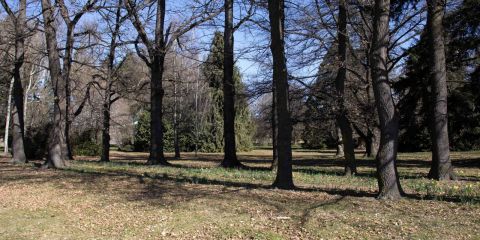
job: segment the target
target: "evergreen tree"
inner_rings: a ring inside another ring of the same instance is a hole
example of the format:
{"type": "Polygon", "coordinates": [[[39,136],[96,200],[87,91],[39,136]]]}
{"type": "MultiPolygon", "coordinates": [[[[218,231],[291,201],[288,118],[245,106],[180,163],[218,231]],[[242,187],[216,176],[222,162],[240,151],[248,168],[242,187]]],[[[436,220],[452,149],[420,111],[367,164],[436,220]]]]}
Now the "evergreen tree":
{"type": "MultiPolygon", "coordinates": [[[[224,40],[221,32],[216,32],[213,39],[209,54],[206,61],[202,67],[202,73],[209,85],[210,89],[209,93],[210,99],[210,104],[207,113],[207,122],[200,134],[201,143],[199,143],[202,151],[218,152],[223,150],[223,71],[224,57],[223,53],[224,45],[224,40]]],[[[235,128],[236,146],[239,151],[250,151],[253,146],[253,142],[254,126],[251,115],[245,95],[245,89],[239,69],[235,65],[233,76],[235,84],[236,93],[235,104],[235,128]]]]}
{"type": "MultiPolygon", "coordinates": [[[[450,148],[455,151],[480,149],[480,96],[478,95],[480,83],[478,76],[479,67],[477,47],[480,43],[480,20],[469,15],[475,14],[475,10],[480,11],[478,0],[467,0],[447,15],[444,22],[446,35],[446,56],[448,84],[448,109],[450,148]]],[[[402,114],[401,120],[400,151],[427,151],[431,150],[430,129],[429,123],[433,121],[430,110],[431,106],[431,92],[428,67],[430,59],[427,46],[428,40],[424,32],[417,44],[409,50],[409,55],[406,62],[406,68],[404,76],[393,85],[400,98],[399,107],[402,114]]]]}

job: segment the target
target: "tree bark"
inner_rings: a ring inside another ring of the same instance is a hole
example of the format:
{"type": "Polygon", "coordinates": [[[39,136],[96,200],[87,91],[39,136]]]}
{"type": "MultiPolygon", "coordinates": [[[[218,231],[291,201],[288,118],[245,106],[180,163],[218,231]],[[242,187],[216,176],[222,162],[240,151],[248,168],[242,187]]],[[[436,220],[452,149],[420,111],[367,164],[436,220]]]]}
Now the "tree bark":
{"type": "Polygon", "coordinates": [[[370,144],[371,145],[370,150],[371,148],[370,152],[369,157],[376,157],[380,144],[380,131],[375,125],[372,130],[369,130],[369,134],[370,144]]]}
{"type": "Polygon", "coordinates": [[[380,144],[379,151],[376,157],[377,174],[379,189],[378,199],[397,199],[401,197],[403,193],[398,176],[396,164],[398,143],[399,119],[398,113],[393,99],[388,74],[388,64],[389,26],[390,0],[375,0],[374,15],[374,29],[372,49],[372,74],[374,93],[379,117],[380,127],[380,144]]]}
{"type": "Polygon", "coordinates": [[[345,162],[345,175],[353,175],[356,173],[356,169],[352,128],[347,117],[345,102],[345,83],[347,79],[347,19],[346,4],[345,0],[340,0],[339,3],[338,28],[337,34],[338,40],[338,59],[340,63],[336,78],[336,89],[338,100],[338,110],[336,118],[337,124],[341,131],[345,162]]]}
{"type": "Polygon", "coordinates": [[[150,153],[149,159],[147,164],[156,165],[169,165],[164,156],[164,154],[163,123],[162,125],[163,113],[162,111],[164,91],[162,84],[163,75],[164,69],[164,55],[154,57],[153,65],[151,69],[151,120],[150,124],[151,128],[150,153]]]}
{"type": "Polygon", "coordinates": [[[223,113],[224,127],[223,131],[224,137],[224,158],[220,165],[223,167],[228,168],[241,167],[242,165],[237,158],[236,152],[235,129],[235,83],[233,78],[234,64],[234,55],[233,18],[233,0],[225,0],[225,18],[224,41],[224,61],[223,72],[224,76],[223,81],[223,113]]]}
{"type": "Polygon", "coordinates": [[[456,178],[453,172],[453,168],[450,157],[448,130],[448,121],[447,100],[448,92],[447,85],[446,66],[444,40],[443,20],[444,16],[446,2],[442,0],[427,0],[428,10],[427,18],[428,36],[430,50],[429,52],[431,61],[430,68],[430,75],[432,87],[433,126],[431,135],[432,147],[432,162],[430,171],[427,177],[439,180],[452,180],[456,178]]]}
{"type": "Polygon", "coordinates": [[[48,147],[48,154],[45,166],[53,168],[61,168],[66,165],[65,158],[66,154],[62,152],[65,144],[65,124],[66,116],[65,81],[62,75],[60,64],[60,58],[57,49],[57,41],[56,37],[57,27],[55,21],[54,9],[49,0],[42,0],[41,2],[44,21],[44,30],[46,39],[50,76],[54,96],[53,109],[53,125],[50,133],[48,147]]]}
{"type": "Polygon", "coordinates": [[[289,108],[288,85],[288,76],[286,64],[284,44],[284,0],[268,0],[268,7],[270,24],[271,42],[270,46],[273,59],[273,80],[275,84],[276,94],[275,93],[276,103],[276,112],[278,124],[277,144],[278,164],[278,168],[275,181],[272,186],[282,189],[290,189],[294,188],[292,172],[292,150],[291,146],[292,132],[292,128],[289,108]]]}

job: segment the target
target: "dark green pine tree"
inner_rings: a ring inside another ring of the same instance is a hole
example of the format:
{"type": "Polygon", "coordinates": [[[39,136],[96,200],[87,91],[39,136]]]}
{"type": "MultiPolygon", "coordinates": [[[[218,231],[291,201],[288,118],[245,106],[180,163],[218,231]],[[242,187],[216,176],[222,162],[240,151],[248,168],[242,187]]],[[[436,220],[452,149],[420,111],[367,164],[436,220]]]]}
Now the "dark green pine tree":
{"type": "MultiPolygon", "coordinates": [[[[466,0],[446,15],[444,22],[446,37],[446,56],[448,87],[448,124],[451,150],[471,150],[480,149],[480,95],[478,94],[480,87],[479,75],[480,71],[478,46],[480,45],[480,20],[476,15],[480,8],[477,0],[466,0]]],[[[409,55],[407,59],[405,75],[394,84],[394,88],[400,98],[399,107],[402,114],[400,126],[400,151],[429,151],[431,147],[430,133],[431,113],[429,109],[432,101],[430,97],[431,91],[428,67],[429,59],[426,34],[422,34],[419,42],[409,50],[409,55]]]]}
{"type": "MultiPolygon", "coordinates": [[[[224,43],[223,34],[220,32],[216,32],[211,45],[209,54],[205,62],[202,66],[202,73],[208,83],[210,88],[209,95],[210,101],[206,125],[201,133],[202,137],[200,145],[202,151],[218,152],[223,150],[223,72],[224,54],[223,56],[224,43]]],[[[234,70],[235,92],[235,133],[237,150],[242,151],[249,151],[253,146],[253,140],[254,126],[245,94],[245,89],[239,69],[235,66],[234,70]]]]}

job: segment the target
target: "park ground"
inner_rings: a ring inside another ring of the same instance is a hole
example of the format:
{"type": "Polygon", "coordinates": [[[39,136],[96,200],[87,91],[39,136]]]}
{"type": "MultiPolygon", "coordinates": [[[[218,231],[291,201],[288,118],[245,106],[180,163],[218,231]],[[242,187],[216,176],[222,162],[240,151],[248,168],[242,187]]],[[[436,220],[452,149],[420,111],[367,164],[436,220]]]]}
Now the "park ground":
{"type": "Polygon", "coordinates": [[[290,191],[271,189],[270,185],[274,179],[274,174],[269,170],[271,151],[257,150],[239,154],[240,160],[252,169],[246,170],[225,170],[218,167],[222,154],[200,154],[196,157],[191,153],[184,153],[180,160],[170,159],[171,167],[146,166],[147,153],[132,153],[112,152],[112,163],[99,163],[97,158],[77,156],[65,170],[43,170],[36,167],[42,161],[35,161],[22,165],[11,165],[6,158],[0,159],[0,239],[349,239],[480,239],[480,152],[451,153],[459,180],[450,182],[438,182],[426,179],[431,155],[427,153],[416,153],[400,154],[398,165],[402,184],[407,196],[398,201],[375,200],[377,185],[374,175],[374,161],[359,156],[359,173],[353,177],[342,176],[342,160],[334,157],[334,153],[328,150],[324,152],[296,150],[294,154],[294,179],[297,189],[290,191]]]}

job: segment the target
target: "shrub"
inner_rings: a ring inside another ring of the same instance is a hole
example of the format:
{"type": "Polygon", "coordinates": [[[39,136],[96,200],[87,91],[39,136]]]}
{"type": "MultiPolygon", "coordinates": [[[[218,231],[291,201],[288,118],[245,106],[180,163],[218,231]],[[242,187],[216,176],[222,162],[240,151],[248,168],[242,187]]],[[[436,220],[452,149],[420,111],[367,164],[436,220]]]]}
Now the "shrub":
{"type": "Polygon", "coordinates": [[[25,152],[27,159],[42,159],[45,155],[47,150],[48,140],[48,134],[51,124],[46,124],[36,127],[31,127],[27,128],[25,135],[25,152]]]}
{"type": "Polygon", "coordinates": [[[96,132],[94,129],[90,129],[82,132],[79,134],[73,137],[71,142],[72,146],[73,153],[74,155],[93,156],[97,156],[101,154],[101,150],[102,148],[101,144],[98,143],[96,137],[96,132]]]}

